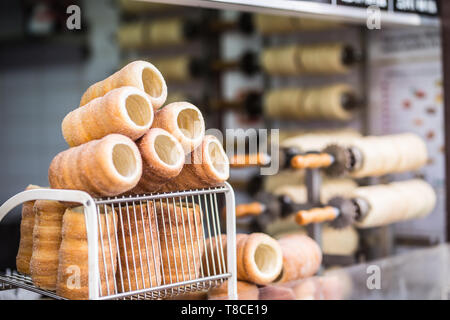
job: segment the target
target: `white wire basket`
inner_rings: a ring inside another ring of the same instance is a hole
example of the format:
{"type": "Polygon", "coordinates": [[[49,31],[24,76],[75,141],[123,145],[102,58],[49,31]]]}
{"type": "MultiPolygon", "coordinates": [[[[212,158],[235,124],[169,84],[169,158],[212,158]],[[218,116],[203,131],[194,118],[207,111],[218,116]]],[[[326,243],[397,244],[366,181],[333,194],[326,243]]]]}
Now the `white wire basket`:
{"type": "MultiPolygon", "coordinates": [[[[235,212],[234,191],[227,182],[215,188],[126,197],[95,199],[83,191],[42,189],[24,191],[7,200],[0,208],[0,221],[15,207],[27,201],[42,200],[51,200],[69,203],[77,203],[83,206],[88,248],[88,298],[93,300],[104,299],[164,299],[191,292],[202,291],[218,286],[227,281],[229,300],[237,299],[236,277],[235,212]],[[222,217],[226,222],[226,230],[222,229],[221,223],[220,204],[224,204],[226,215],[222,217]],[[107,215],[114,215],[114,219],[109,219],[107,215]]],[[[53,291],[44,290],[34,285],[30,277],[14,271],[0,274],[0,291],[16,287],[23,288],[56,299],[64,299],[53,291]]]]}

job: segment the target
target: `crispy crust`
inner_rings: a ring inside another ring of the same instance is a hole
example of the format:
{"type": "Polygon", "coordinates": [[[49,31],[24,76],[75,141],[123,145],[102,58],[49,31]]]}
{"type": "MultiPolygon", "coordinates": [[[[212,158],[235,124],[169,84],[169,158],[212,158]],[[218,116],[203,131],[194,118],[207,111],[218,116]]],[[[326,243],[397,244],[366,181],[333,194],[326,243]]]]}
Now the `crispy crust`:
{"type": "Polygon", "coordinates": [[[119,133],[128,137],[133,140],[140,138],[150,127],[153,121],[153,110],[151,102],[147,95],[143,92],[134,87],[127,86],[115,89],[108,92],[105,96],[98,98],[92,100],[82,108],[78,108],[68,114],[64,119],[62,123],[62,132],[66,141],[71,147],[79,145],[95,139],[99,139],[111,133],[119,133]],[[127,99],[131,96],[137,96],[142,100],[134,102],[134,107],[139,102],[139,108],[137,117],[146,118],[139,120],[146,123],[139,123],[133,120],[127,109],[127,99]]]}
{"type": "MultiPolygon", "coordinates": [[[[126,86],[130,86],[138,88],[140,90],[145,92],[146,84],[142,81],[144,69],[150,69],[154,77],[150,81],[154,80],[160,94],[158,95],[151,95],[147,92],[148,95],[154,109],[155,110],[159,109],[164,103],[167,97],[167,86],[163,77],[159,70],[149,62],[141,61],[135,61],[130,63],[109,77],[90,86],[83,95],[80,102],[80,106],[84,106],[90,101],[96,98],[104,96],[108,92],[114,89],[126,86]]],[[[149,87],[153,85],[148,82],[149,87]]]]}

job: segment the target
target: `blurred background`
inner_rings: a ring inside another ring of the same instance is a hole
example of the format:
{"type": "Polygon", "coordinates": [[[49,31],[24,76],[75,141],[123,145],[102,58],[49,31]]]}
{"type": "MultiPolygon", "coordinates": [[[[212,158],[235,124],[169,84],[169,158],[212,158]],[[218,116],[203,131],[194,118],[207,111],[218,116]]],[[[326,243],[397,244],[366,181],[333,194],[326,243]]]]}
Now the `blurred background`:
{"type": "MultiPolygon", "coordinates": [[[[410,172],[352,179],[324,179],[327,190],[322,202],[358,187],[414,178],[424,179],[434,188],[437,198],[433,212],[425,218],[366,229],[346,228],[339,231],[324,225],[321,231],[302,227],[270,211],[258,216],[248,215],[238,219],[238,232],[262,231],[276,237],[292,232],[304,232],[321,238],[325,267],[352,265],[446,242],[448,237],[445,196],[445,134],[441,32],[436,2],[432,1],[424,8],[396,8],[395,16],[378,30],[368,29],[366,7],[358,7],[359,18],[351,20],[348,15],[354,7],[340,6],[338,11],[328,10],[320,19],[316,16],[299,19],[286,16],[286,10],[233,10],[243,8],[224,5],[219,9],[129,1],[99,0],[95,1],[5,0],[0,3],[0,188],[0,203],[24,189],[29,184],[48,186],[47,171],[52,158],[67,147],[59,127],[65,115],[78,106],[82,93],[93,83],[105,78],[131,61],[140,59],[154,63],[167,79],[169,95],[168,102],[189,100],[203,111],[208,128],[227,129],[280,129],[280,144],[287,138],[304,136],[305,151],[320,151],[339,137],[415,133],[425,141],[428,151],[427,165],[410,172]],[[300,99],[292,93],[279,91],[286,88],[302,88],[328,106],[319,112],[304,110],[300,116],[269,110],[269,94],[288,101],[300,99]],[[288,48],[294,46],[304,47],[305,70],[299,74],[285,72],[291,67],[288,48]],[[80,29],[68,29],[67,20],[74,11],[66,12],[71,4],[80,9],[80,29]],[[269,48],[286,48],[284,53],[268,55],[269,48]],[[332,54],[341,58],[334,62],[332,54]],[[315,146],[307,150],[308,142],[315,146]]],[[[308,202],[304,174],[287,170],[275,176],[260,176],[260,167],[248,166],[232,170],[230,181],[237,195],[237,204],[251,203],[263,195],[283,195],[282,186],[302,186],[298,202],[308,202]]],[[[14,267],[19,236],[20,208],[0,222],[0,270],[14,267]]],[[[328,6],[329,1],[297,1],[302,3],[321,2],[328,6]]],[[[242,131],[235,139],[249,139],[242,131]]]]}

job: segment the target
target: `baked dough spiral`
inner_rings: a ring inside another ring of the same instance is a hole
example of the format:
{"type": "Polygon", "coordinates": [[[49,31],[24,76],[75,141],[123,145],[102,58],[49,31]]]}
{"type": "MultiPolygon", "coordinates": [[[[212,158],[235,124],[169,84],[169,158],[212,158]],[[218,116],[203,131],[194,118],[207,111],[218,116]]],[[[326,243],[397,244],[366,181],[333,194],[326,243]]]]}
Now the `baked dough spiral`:
{"type": "Polygon", "coordinates": [[[171,81],[180,81],[178,82],[186,81],[191,79],[191,72],[190,68],[191,58],[187,55],[183,55],[179,56],[154,60],[154,64],[160,71],[164,76],[166,80],[171,81]]]}
{"type": "MultiPolygon", "coordinates": [[[[243,281],[260,285],[268,284],[274,281],[279,275],[282,269],[283,261],[281,247],[277,241],[264,233],[254,233],[250,234],[236,234],[236,244],[237,254],[236,258],[237,270],[237,279],[243,281]]],[[[226,256],[227,244],[226,235],[221,235],[221,242],[213,238],[208,239],[205,252],[210,252],[203,257],[203,269],[211,268],[220,264],[221,260],[219,260],[222,256],[226,256]],[[223,252],[220,252],[218,245],[222,244],[223,252]]]]}
{"type": "Polygon", "coordinates": [[[160,285],[162,281],[161,274],[161,260],[158,245],[158,231],[155,218],[153,203],[123,207],[119,213],[118,224],[119,260],[120,269],[116,274],[116,279],[117,287],[119,292],[126,292],[154,287],[160,285]]]}
{"type": "Polygon", "coordinates": [[[277,15],[263,14],[253,14],[253,22],[257,31],[264,35],[268,35],[284,33],[288,33],[305,30],[306,31],[322,30],[335,27],[340,25],[338,23],[329,21],[312,19],[300,17],[290,17],[277,15]]]}
{"type": "Polygon", "coordinates": [[[318,88],[298,88],[276,89],[271,90],[264,95],[264,114],[271,118],[294,119],[315,119],[350,120],[352,117],[352,112],[346,109],[343,103],[343,95],[355,95],[354,91],[351,86],[344,84],[337,84],[335,85],[318,88]]]}
{"type": "Polygon", "coordinates": [[[310,45],[292,45],[268,48],[263,49],[260,61],[265,72],[271,75],[286,75],[313,74],[341,74],[349,72],[350,67],[345,64],[343,60],[344,51],[348,47],[342,43],[326,43],[328,44],[310,45]]]}
{"type": "Polygon", "coordinates": [[[165,183],[178,175],[182,170],[185,160],[184,150],[178,140],[166,131],[159,128],[151,128],[137,143],[139,149],[143,160],[143,174],[137,186],[128,193],[137,194],[151,193],[160,190],[165,183]]]}
{"type": "Polygon", "coordinates": [[[195,204],[187,206],[164,199],[156,202],[157,222],[162,255],[163,284],[166,284],[197,279],[201,276],[200,270],[204,247],[203,237],[204,237],[202,221],[202,213],[199,206],[195,204]]]}
{"type": "Polygon", "coordinates": [[[385,185],[379,185],[363,187],[359,187],[352,192],[351,196],[365,200],[369,205],[369,210],[367,214],[361,221],[357,221],[355,225],[360,228],[365,228],[376,227],[391,224],[396,222],[425,217],[431,213],[435,206],[436,202],[436,195],[432,187],[425,181],[418,179],[414,179],[401,182],[396,182],[385,185]]]}
{"type": "Polygon", "coordinates": [[[352,177],[359,178],[370,176],[379,176],[391,173],[399,173],[416,170],[420,168],[426,164],[428,159],[427,147],[423,139],[416,135],[411,133],[405,133],[403,134],[381,136],[369,136],[351,141],[349,145],[356,147],[362,154],[363,161],[361,167],[351,172],[352,177]]]}
{"type": "Polygon", "coordinates": [[[165,102],[167,95],[167,85],[160,71],[151,63],[144,61],[135,61],[128,64],[118,71],[109,77],[90,86],[83,95],[80,102],[80,106],[84,106],[93,99],[104,96],[108,92],[114,89],[126,86],[135,87],[141,91],[145,92],[148,96],[154,109],[155,110],[159,109],[165,102]]]}
{"type": "Polygon", "coordinates": [[[163,190],[170,191],[179,190],[198,189],[216,186],[228,179],[229,175],[229,161],[221,144],[217,138],[210,135],[205,136],[201,145],[188,156],[187,160],[180,174],[166,184],[163,188],[163,190]]]}
{"type": "Polygon", "coordinates": [[[35,285],[40,288],[52,291],[56,289],[58,269],[58,254],[60,247],[62,236],[62,223],[63,217],[66,207],[58,201],[41,200],[37,200],[34,205],[35,217],[35,221],[33,233],[33,250],[30,262],[30,271],[32,280],[35,285]]]}
{"type": "Polygon", "coordinates": [[[85,191],[95,196],[114,196],[125,193],[135,187],[142,175],[142,160],[138,149],[135,143],[127,137],[117,134],[111,134],[99,140],[94,140],[82,145],[67,150],[60,153],[52,160],[49,170],[49,181],[52,188],[59,189],[68,189],[85,191]]]}
{"type": "MultiPolygon", "coordinates": [[[[64,298],[75,300],[85,300],[89,299],[89,275],[88,252],[88,244],[84,211],[83,207],[68,208],[64,214],[62,225],[62,239],[59,251],[59,260],[56,293],[64,298]]],[[[117,270],[117,246],[116,242],[117,216],[110,207],[106,207],[106,211],[103,207],[98,214],[98,252],[99,266],[100,288],[99,296],[103,296],[116,293],[115,278],[115,274],[117,270]]]]}
{"type": "Polygon", "coordinates": [[[204,119],[199,109],[195,106],[187,102],[175,102],[167,105],[156,113],[152,128],[160,128],[165,130],[174,136],[181,144],[186,155],[191,152],[200,145],[205,133],[205,124],[204,119]]]}
{"type": "Polygon", "coordinates": [[[283,270],[276,282],[283,283],[309,277],[315,274],[319,270],[322,260],[322,253],[317,243],[312,239],[304,235],[288,235],[278,240],[279,245],[280,244],[283,256],[283,270]]]}
{"type": "MultiPolygon", "coordinates": [[[[30,275],[30,262],[32,254],[33,246],[33,232],[35,221],[35,213],[33,209],[35,201],[29,201],[22,204],[22,214],[20,228],[20,239],[18,252],[16,258],[16,265],[17,271],[23,274],[30,275]]],[[[39,189],[41,187],[34,185],[29,185],[25,190],[39,189]]]]}
{"type": "Polygon", "coordinates": [[[68,114],[64,119],[62,123],[62,130],[64,138],[70,147],[77,146],[95,139],[99,139],[109,134],[116,133],[124,135],[135,141],[146,133],[152,124],[153,120],[153,108],[150,100],[146,94],[134,87],[127,86],[111,90],[103,96],[92,100],[82,108],[78,108],[68,114]]]}

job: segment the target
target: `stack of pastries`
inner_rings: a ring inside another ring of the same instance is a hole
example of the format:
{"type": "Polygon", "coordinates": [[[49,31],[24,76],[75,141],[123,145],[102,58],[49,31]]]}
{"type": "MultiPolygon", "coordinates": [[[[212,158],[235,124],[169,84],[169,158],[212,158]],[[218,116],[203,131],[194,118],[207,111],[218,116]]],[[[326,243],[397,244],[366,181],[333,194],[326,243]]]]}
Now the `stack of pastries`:
{"type": "MultiPolygon", "coordinates": [[[[176,102],[163,106],[167,96],[167,87],[161,72],[149,62],[134,61],[104,80],[93,84],[82,96],[80,106],[68,114],[62,122],[62,133],[70,148],[56,155],[50,165],[48,174],[51,188],[79,190],[84,191],[97,198],[212,187],[226,181],[229,175],[229,163],[220,141],[213,136],[205,135],[205,124],[200,109],[187,102],[176,102]]],[[[150,203],[138,205],[134,203],[120,208],[105,206],[97,212],[99,237],[98,242],[100,289],[101,296],[144,289],[161,285],[200,277],[200,269],[203,252],[203,237],[202,212],[199,207],[184,207],[179,204],[150,203]],[[173,237],[191,240],[174,243],[173,237]],[[167,230],[167,219],[171,220],[171,232],[167,230]],[[172,249],[165,251],[160,249],[170,245],[172,249]],[[185,230],[186,225],[196,229],[185,230]],[[179,268],[182,261],[187,265],[179,268]]],[[[75,207],[70,203],[40,200],[23,204],[20,247],[17,257],[18,271],[31,277],[35,285],[43,289],[55,291],[58,295],[70,299],[89,299],[88,246],[84,207],[75,207]]]]}

